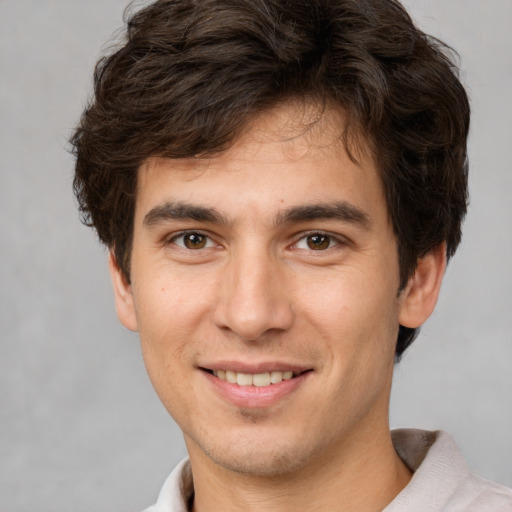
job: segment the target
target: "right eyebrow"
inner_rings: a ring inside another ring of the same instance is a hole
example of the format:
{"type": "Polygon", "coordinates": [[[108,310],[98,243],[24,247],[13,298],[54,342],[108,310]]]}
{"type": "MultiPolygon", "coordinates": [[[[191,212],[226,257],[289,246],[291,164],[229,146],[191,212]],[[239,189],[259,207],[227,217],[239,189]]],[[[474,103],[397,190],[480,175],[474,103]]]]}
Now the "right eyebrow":
{"type": "Polygon", "coordinates": [[[167,202],[156,206],[149,211],[145,216],[142,224],[147,227],[151,227],[172,220],[186,220],[202,222],[207,222],[228,225],[228,220],[215,209],[208,207],[181,202],[167,202]]]}

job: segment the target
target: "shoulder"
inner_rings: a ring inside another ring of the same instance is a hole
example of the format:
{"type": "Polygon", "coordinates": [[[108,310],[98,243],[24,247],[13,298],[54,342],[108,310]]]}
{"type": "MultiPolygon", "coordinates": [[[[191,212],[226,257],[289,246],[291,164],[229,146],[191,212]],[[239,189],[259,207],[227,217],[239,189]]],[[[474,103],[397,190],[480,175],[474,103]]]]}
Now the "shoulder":
{"type": "Polygon", "coordinates": [[[485,479],[474,473],[470,473],[458,486],[449,504],[448,510],[467,512],[485,512],[489,511],[496,512],[512,512],[512,489],[491,481],[485,479]]]}
{"type": "Polygon", "coordinates": [[[403,512],[413,510],[417,512],[512,512],[512,489],[487,480],[470,471],[458,447],[449,434],[441,431],[429,432],[411,429],[402,429],[392,433],[395,449],[400,457],[413,473],[411,481],[385,510],[385,512],[403,512]]]}

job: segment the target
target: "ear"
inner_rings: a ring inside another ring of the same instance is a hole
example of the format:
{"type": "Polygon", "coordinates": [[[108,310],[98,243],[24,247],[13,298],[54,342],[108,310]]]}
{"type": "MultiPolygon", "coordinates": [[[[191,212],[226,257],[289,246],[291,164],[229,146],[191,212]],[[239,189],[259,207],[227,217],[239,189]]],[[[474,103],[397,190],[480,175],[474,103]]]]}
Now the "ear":
{"type": "Polygon", "coordinates": [[[112,251],[109,251],[108,265],[113,285],[116,309],[117,315],[121,323],[128,329],[132,331],[137,331],[138,329],[136,313],[133,295],[131,286],[127,281],[123,273],[119,267],[116,259],[112,251]]]}
{"type": "Polygon", "coordinates": [[[405,327],[416,328],[420,326],[426,321],[433,311],[437,302],[439,295],[442,281],[446,267],[446,245],[444,242],[430,251],[426,255],[419,259],[414,273],[410,278],[405,288],[401,294],[401,305],[399,317],[399,323],[405,327]]]}

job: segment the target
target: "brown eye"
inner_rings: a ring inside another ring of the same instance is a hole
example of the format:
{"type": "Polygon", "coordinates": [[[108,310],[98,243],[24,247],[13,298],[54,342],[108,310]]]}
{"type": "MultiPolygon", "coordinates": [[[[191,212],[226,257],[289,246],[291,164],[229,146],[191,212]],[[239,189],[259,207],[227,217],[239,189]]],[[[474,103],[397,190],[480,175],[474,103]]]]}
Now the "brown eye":
{"type": "Polygon", "coordinates": [[[188,249],[194,250],[195,249],[201,249],[205,247],[207,243],[207,237],[199,233],[190,233],[182,235],[183,245],[188,249]]]}
{"type": "Polygon", "coordinates": [[[308,235],[306,241],[308,247],[313,250],[323,250],[329,248],[331,241],[330,237],[326,235],[320,234],[308,235]]]}

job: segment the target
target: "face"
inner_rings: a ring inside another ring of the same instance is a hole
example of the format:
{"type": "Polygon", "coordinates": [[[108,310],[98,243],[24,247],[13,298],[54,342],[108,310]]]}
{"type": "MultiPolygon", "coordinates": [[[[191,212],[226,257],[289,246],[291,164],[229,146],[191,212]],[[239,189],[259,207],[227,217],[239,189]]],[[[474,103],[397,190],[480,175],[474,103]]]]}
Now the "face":
{"type": "Polygon", "coordinates": [[[396,242],[387,212],[382,186],[371,158],[360,156],[354,164],[337,138],[338,115],[325,113],[312,128],[304,129],[304,116],[288,105],[259,117],[231,149],[210,159],[151,159],[140,169],[137,193],[130,286],[124,281],[115,264],[111,261],[119,317],[128,328],[139,331],[146,368],[160,399],[182,429],[191,456],[243,473],[266,475],[291,472],[370,441],[387,428],[387,414],[396,336],[406,297],[398,294],[399,274],[396,242]]]}

